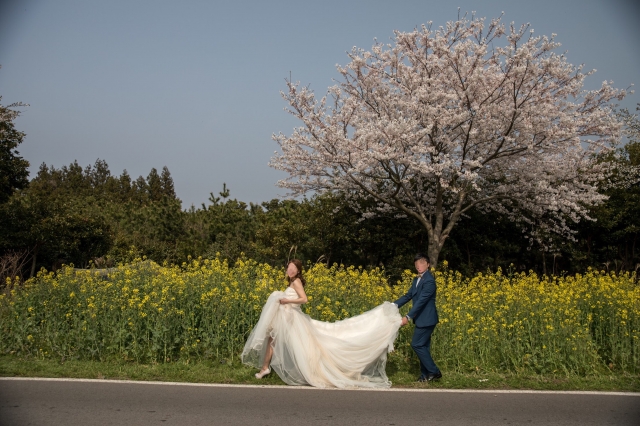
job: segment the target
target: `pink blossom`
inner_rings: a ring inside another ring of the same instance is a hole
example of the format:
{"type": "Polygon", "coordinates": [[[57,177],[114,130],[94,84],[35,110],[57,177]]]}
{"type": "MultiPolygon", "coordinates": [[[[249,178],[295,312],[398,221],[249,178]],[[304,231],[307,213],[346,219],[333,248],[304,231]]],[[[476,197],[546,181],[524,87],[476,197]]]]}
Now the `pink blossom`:
{"type": "Polygon", "coordinates": [[[627,92],[612,87],[612,82],[604,81],[598,91],[583,90],[584,78],[593,73],[569,64],[563,54],[554,53],[559,46],[553,37],[534,36],[527,25],[506,27],[499,17],[490,21],[466,17],[434,30],[430,24],[408,33],[395,31],[395,44],[384,45],[376,42],[370,51],[352,48],[349,65],[336,67],[343,78],[319,100],[309,88],[288,80],[288,91],[281,94],[291,107],[287,110],[303,123],[289,137],[281,133],[273,136],[282,150],[272,158],[271,165],[290,174],[278,184],[298,195],[307,191],[338,191],[378,201],[380,207],[391,207],[417,219],[429,234],[428,252],[435,262],[454,225],[471,207],[505,215],[524,224],[541,224],[548,230],[566,235],[571,232],[568,224],[588,217],[587,208],[605,199],[596,186],[611,171],[611,164],[593,161],[595,154],[612,149],[620,139],[621,124],[614,114],[612,101],[622,99],[627,92]]]}

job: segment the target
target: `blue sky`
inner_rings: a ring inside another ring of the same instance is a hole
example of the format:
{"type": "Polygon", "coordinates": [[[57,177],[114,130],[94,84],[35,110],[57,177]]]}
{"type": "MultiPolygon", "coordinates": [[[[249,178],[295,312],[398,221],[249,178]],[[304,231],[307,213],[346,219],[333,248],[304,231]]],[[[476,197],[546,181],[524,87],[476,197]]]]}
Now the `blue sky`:
{"type": "MultiPolygon", "coordinates": [[[[18,101],[28,103],[16,125],[28,135],[18,151],[31,163],[32,178],[42,162],[58,167],[77,161],[85,167],[99,158],[106,161],[116,176],[126,169],[134,178],[166,165],[170,170],[184,207],[205,203],[210,192],[218,193],[225,181],[233,197],[248,202],[261,202],[286,194],[274,184],[284,176],[267,165],[278,145],[270,139],[273,133],[290,133],[299,123],[282,110],[286,105],[279,95],[289,74],[322,95],[338,76],[334,65],[348,63],[346,52],[354,46],[369,49],[375,40],[389,42],[394,30],[408,31],[430,20],[437,27],[457,18],[457,7],[491,19],[504,11],[504,22],[530,23],[536,34],[555,34],[570,62],[598,72],[587,80],[587,88],[595,88],[604,80],[614,80],[616,88],[640,83],[639,2],[618,0],[457,1],[265,1],[64,1],[0,1],[0,93],[3,105],[18,101]]],[[[632,108],[640,101],[640,93],[628,96],[621,105],[632,108]]]]}

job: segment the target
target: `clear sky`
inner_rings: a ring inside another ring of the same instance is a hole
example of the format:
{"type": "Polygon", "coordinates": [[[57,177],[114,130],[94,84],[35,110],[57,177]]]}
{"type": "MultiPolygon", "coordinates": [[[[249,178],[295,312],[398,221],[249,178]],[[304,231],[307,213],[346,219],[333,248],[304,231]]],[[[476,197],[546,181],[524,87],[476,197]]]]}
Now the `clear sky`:
{"type": "MultiPolygon", "coordinates": [[[[321,95],[338,75],[334,65],[348,63],[346,52],[354,46],[369,49],[375,40],[389,42],[394,30],[409,31],[430,20],[437,27],[457,18],[457,7],[491,19],[504,11],[504,22],[529,23],[538,35],[555,33],[570,62],[598,72],[587,80],[588,88],[597,88],[603,80],[614,80],[615,86],[623,89],[634,83],[640,86],[640,2],[619,0],[520,0],[456,1],[406,0],[222,1],[100,0],[57,1],[1,0],[0,5],[0,91],[3,106],[18,100],[29,104],[17,122],[17,128],[28,135],[18,152],[31,163],[32,178],[42,162],[59,168],[76,160],[85,167],[99,158],[106,161],[116,176],[126,169],[133,178],[166,165],[171,172],[184,208],[206,202],[210,192],[218,193],[226,181],[232,197],[247,202],[261,202],[286,194],[274,184],[284,176],[267,165],[278,145],[270,139],[273,132],[289,134],[299,123],[282,110],[286,105],[279,94],[290,72],[294,79],[309,85],[321,95]]],[[[640,93],[627,97],[622,105],[632,109],[640,100],[640,93]]]]}

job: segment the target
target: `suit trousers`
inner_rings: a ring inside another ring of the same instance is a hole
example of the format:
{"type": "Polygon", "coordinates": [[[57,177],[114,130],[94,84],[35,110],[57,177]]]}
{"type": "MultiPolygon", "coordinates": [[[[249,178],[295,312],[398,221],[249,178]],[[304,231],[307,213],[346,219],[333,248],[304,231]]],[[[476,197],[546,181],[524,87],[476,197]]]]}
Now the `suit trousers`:
{"type": "Polygon", "coordinates": [[[415,327],[411,345],[413,349],[416,353],[420,361],[420,365],[421,375],[425,377],[429,374],[436,374],[440,372],[432,358],[430,352],[431,336],[436,326],[436,325],[425,327],[415,327]]]}

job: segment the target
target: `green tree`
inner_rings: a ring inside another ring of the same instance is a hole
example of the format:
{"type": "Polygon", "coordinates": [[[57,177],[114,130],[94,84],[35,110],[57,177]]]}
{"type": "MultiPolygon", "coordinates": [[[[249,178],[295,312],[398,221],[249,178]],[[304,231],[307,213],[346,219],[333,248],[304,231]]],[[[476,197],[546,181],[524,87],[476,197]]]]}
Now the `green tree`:
{"type": "MultiPolygon", "coordinates": [[[[591,210],[595,221],[585,223],[580,231],[578,243],[572,253],[575,265],[580,267],[595,266],[609,270],[638,270],[640,266],[640,197],[640,121],[637,114],[633,114],[624,108],[619,113],[619,117],[625,125],[625,133],[628,139],[627,143],[616,152],[608,155],[607,160],[614,162],[617,166],[612,180],[603,186],[603,193],[610,198],[603,204],[591,210]]],[[[639,104],[636,110],[640,110],[639,104]]]]}
{"type": "Polygon", "coordinates": [[[169,169],[165,166],[164,166],[161,173],[160,178],[160,182],[163,195],[172,198],[177,198],[175,191],[173,179],[170,174],[169,169]]]}
{"type": "Polygon", "coordinates": [[[158,201],[162,199],[165,195],[163,191],[162,182],[160,176],[155,168],[152,168],[149,174],[146,179],[147,186],[147,190],[149,194],[149,199],[153,201],[158,201]]]}
{"type": "Polygon", "coordinates": [[[73,199],[66,198],[44,197],[35,191],[31,192],[29,188],[12,196],[8,202],[0,206],[0,224],[4,230],[0,238],[0,248],[2,252],[13,250],[26,250],[31,254],[30,275],[34,274],[38,267],[44,266],[49,269],[54,269],[61,263],[73,263],[77,266],[85,267],[92,258],[104,254],[111,245],[111,235],[109,227],[97,209],[93,209],[80,197],[73,199]]]}
{"type": "MultiPolygon", "coordinates": [[[[19,116],[20,112],[11,108],[23,107],[27,105],[20,103],[15,103],[8,106],[4,106],[0,105],[0,203],[6,202],[15,190],[25,188],[28,184],[28,173],[29,162],[20,157],[19,153],[16,149],[24,140],[25,134],[17,130],[14,125],[14,120],[19,116]]],[[[0,102],[2,98],[0,95],[0,102]]]]}

